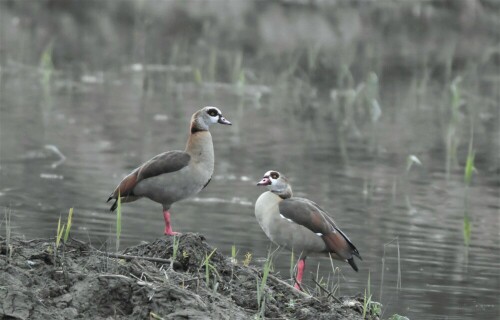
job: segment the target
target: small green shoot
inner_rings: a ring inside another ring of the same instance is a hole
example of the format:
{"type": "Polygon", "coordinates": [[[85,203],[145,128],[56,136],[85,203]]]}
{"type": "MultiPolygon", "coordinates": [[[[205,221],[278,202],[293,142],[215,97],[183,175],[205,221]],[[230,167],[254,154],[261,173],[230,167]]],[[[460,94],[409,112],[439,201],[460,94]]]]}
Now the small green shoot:
{"type": "Polygon", "coordinates": [[[264,264],[263,272],[261,281],[259,282],[258,277],[256,282],[257,288],[257,299],[259,311],[259,315],[262,319],[264,318],[265,306],[266,297],[265,296],[265,289],[270,271],[272,268],[272,260],[273,256],[270,252],[264,264]]]}
{"type": "Polygon", "coordinates": [[[44,49],[44,50],[40,58],[39,67],[41,69],[42,73],[42,77],[41,81],[43,86],[46,91],[50,88],[50,83],[54,69],[54,67],[52,57],[53,42],[51,40],[44,49]]]}
{"type": "Polygon", "coordinates": [[[471,181],[473,172],[477,170],[475,168],[474,166],[475,152],[473,148],[473,126],[471,126],[471,137],[469,143],[468,151],[465,168],[464,171],[464,182],[467,187],[470,186],[471,181]]]}
{"type": "Polygon", "coordinates": [[[72,224],[73,208],[70,208],[69,210],[67,222],[66,231],[63,240],[66,245],[69,235],[72,224]]]}
{"type": "Polygon", "coordinates": [[[238,83],[241,78],[242,66],[243,59],[243,55],[241,51],[237,51],[235,55],[232,70],[232,79],[233,83],[238,83]]]}
{"type": "Polygon", "coordinates": [[[471,223],[469,217],[467,213],[465,213],[463,220],[463,229],[464,245],[468,247],[470,243],[471,233],[471,223]]]}
{"type": "Polygon", "coordinates": [[[61,228],[61,224],[61,216],[60,216],[58,221],[58,225],[56,237],[56,250],[59,247],[60,243],[60,241],[64,232],[65,226],[65,224],[64,223],[61,228]]]}
{"type": "Polygon", "coordinates": [[[462,77],[458,76],[452,82],[450,86],[450,90],[451,96],[450,100],[451,118],[449,122],[446,137],[446,177],[448,181],[450,172],[452,166],[456,166],[457,162],[457,151],[459,143],[458,129],[460,122],[460,107],[464,102],[462,98],[461,90],[459,85],[462,81],[462,77]]]}
{"type": "Polygon", "coordinates": [[[464,175],[464,181],[467,186],[469,186],[471,182],[473,172],[475,171],[474,164],[475,152],[473,151],[471,151],[468,155],[467,157],[464,175]]]}
{"type": "MultiPolygon", "coordinates": [[[[205,278],[207,287],[209,287],[210,281],[210,273],[214,273],[217,277],[219,276],[217,271],[215,267],[211,263],[210,265],[210,260],[214,253],[216,252],[217,248],[214,248],[210,254],[205,256],[205,258],[201,266],[199,267],[204,266],[205,268],[205,278]]],[[[217,285],[217,284],[214,278],[214,282],[213,284],[215,289],[217,285]]]]}
{"type": "Polygon", "coordinates": [[[197,84],[202,84],[203,82],[202,75],[200,69],[196,68],[194,71],[194,79],[197,84]]]}
{"type": "Polygon", "coordinates": [[[173,268],[173,264],[177,257],[179,245],[180,238],[178,238],[175,234],[173,237],[173,251],[171,260],[170,267],[173,268]]]}
{"type": "Polygon", "coordinates": [[[236,264],[238,263],[237,258],[238,251],[236,250],[236,246],[234,243],[231,248],[231,262],[232,264],[236,264]]]}
{"type": "Polygon", "coordinates": [[[216,77],[217,63],[217,47],[212,47],[210,51],[209,61],[208,66],[208,76],[210,81],[215,82],[216,77]]]}
{"type": "Polygon", "coordinates": [[[11,213],[10,209],[5,208],[5,232],[6,236],[5,236],[7,251],[8,254],[7,255],[9,258],[10,260],[12,253],[11,234],[11,213]]]}
{"type": "Polygon", "coordinates": [[[122,216],[121,207],[121,198],[120,191],[118,192],[117,207],[116,226],[116,249],[117,253],[119,250],[120,244],[121,228],[122,230],[121,221],[122,216]]]}

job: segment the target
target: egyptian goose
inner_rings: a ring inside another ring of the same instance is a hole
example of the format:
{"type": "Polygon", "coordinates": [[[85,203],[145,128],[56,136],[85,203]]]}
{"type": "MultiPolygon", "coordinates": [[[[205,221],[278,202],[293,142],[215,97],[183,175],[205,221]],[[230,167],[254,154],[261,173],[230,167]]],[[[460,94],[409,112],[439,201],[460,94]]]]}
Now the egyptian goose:
{"type": "Polygon", "coordinates": [[[269,186],[269,190],[260,195],[255,204],[255,215],[261,227],[270,240],[280,246],[300,254],[296,279],[295,288],[300,290],[306,257],[310,255],[331,255],[332,258],[348,262],[354,270],[358,272],[358,268],[353,258],[355,256],[361,259],[359,252],[351,241],[337,226],[332,218],[320,207],[312,201],[304,198],[293,197],[292,190],[287,178],[277,171],[268,171],[256,185],[261,186],[269,186]]]}
{"type": "Polygon", "coordinates": [[[208,128],[215,123],[230,125],[232,124],[223,117],[221,112],[218,108],[207,106],[196,112],[192,115],[190,125],[190,133],[185,150],[168,151],[157,155],[134,170],[122,180],[107,200],[116,199],[110,209],[113,212],[116,208],[119,194],[122,203],[134,201],[145,197],[162,204],[165,223],[164,234],[169,235],[174,235],[178,233],[172,231],[169,209],[173,203],[194,195],[207,186],[211,179],[214,169],[214,154],[212,138],[208,128]]]}

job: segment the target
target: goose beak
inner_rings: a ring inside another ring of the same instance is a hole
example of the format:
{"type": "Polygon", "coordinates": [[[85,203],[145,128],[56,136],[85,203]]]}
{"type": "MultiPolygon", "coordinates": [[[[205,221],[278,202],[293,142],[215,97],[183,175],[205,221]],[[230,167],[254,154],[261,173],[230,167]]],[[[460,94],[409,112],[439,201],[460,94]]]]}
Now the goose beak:
{"type": "Polygon", "coordinates": [[[226,125],[231,125],[233,124],[221,115],[219,117],[218,123],[226,125]]]}
{"type": "Polygon", "coordinates": [[[271,185],[271,180],[267,177],[263,177],[257,184],[257,186],[264,186],[271,185]]]}

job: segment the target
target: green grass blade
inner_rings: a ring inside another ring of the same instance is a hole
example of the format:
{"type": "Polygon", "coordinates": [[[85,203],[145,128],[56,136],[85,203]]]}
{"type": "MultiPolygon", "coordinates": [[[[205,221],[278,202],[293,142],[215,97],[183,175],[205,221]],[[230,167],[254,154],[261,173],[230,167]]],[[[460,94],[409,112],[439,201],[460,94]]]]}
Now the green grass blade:
{"type": "Polygon", "coordinates": [[[69,235],[72,223],[73,209],[74,208],[70,208],[69,211],[67,222],[66,231],[63,239],[64,243],[66,243],[69,237],[69,235]]]}
{"type": "Polygon", "coordinates": [[[56,248],[58,248],[60,244],[60,241],[64,232],[65,226],[65,224],[64,223],[61,228],[60,222],[61,224],[61,216],[59,219],[58,227],[58,231],[56,239],[56,248]]]}
{"type": "Polygon", "coordinates": [[[471,223],[468,215],[466,214],[465,213],[463,220],[463,228],[464,244],[467,246],[469,246],[471,234],[471,223]]]}
{"type": "Polygon", "coordinates": [[[470,185],[472,179],[472,175],[474,170],[474,163],[475,153],[472,149],[467,156],[466,164],[464,172],[464,181],[466,185],[470,185]]]}
{"type": "Polygon", "coordinates": [[[117,206],[116,226],[116,251],[120,250],[119,249],[120,243],[121,229],[122,231],[121,224],[122,213],[121,210],[121,197],[120,192],[118,193],[117,206]]]}
{"type": "Polygon", "coordinates": [[[56,249],[59,245],[59,240],[60,240],[59,236],[61,229],[61,216],[60,216],[58,221],[58,225],[56,235],[56,249]]]}

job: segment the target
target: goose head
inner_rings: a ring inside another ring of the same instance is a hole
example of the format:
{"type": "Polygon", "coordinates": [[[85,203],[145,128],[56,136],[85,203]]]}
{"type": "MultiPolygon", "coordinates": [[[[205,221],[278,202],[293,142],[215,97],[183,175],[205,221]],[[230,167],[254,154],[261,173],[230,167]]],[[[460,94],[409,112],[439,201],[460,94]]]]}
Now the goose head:
{"type": "Polygon", "coordinates": [[[201,131],[205,131],[209,130],[209,127],[217,123],[227,125],[231,125],[231,122],[226,119],[222,114],[222,112],[218,108],[211,106],[207,106],[197,111],[194,115],[193,113],[191,128],[192,126],[192,132],[201,131]]]}
{"type": "Polygon", "coordinates": [[[267,186],[270,191],[278,195],[283,198],[288,198],[292,196],[292,190],[287,178],[278,171],[271,170],[266,172],[261,180],[256,184],[259,186],[267,186]]]}

